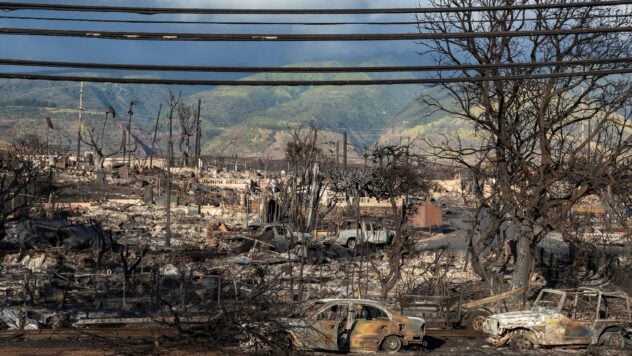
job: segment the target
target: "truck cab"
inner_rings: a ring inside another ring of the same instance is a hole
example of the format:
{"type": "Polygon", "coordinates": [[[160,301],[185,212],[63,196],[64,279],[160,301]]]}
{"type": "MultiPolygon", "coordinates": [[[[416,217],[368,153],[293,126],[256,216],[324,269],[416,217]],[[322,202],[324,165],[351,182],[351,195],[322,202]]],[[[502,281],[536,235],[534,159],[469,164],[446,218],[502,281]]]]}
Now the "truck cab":
{"type": "Polygon", "coordinates": [[[350,249],[355,249],[358,243],[366,243],[378,245],[387,244],[391,244],[396,234],[394,230],[388,230],[383,228],[377,221],[370,219],[347,219],[340,223],[337,235],[337,242],[350,249]]]}

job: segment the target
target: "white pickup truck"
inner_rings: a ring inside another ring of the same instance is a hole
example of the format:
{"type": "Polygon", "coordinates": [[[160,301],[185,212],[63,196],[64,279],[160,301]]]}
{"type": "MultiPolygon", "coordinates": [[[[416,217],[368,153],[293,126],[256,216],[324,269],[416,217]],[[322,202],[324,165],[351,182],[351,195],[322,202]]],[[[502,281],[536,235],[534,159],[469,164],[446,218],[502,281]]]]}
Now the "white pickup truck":
{"type": "Polygon", "coordinates": [[[337,236],[337,242],[350,249],[355,249],[358,243],[381,244],[391,244],[396,234],[394,230],[388,230],[381,227],[378,222],[370,219],[349,219],[342,222],[339,226],[337,236]]]}

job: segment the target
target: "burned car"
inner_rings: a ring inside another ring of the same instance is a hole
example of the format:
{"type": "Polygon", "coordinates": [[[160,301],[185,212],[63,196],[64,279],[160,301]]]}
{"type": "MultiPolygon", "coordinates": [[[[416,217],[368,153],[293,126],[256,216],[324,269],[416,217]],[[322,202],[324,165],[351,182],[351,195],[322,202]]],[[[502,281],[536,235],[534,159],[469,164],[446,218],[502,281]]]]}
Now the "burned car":
{"type": "Polygon", "coordinates": [[[530,310],[495,314],[488,317],[483,325],[483,331],[491,335],[487,340],[498,347],[508,343],[516,349],[521,350],[542,346],[583,345],[594,345],[598,344],[624,348],[629,341],[630,327],[632,327],[632,320],[628,297],[624,292],[607,292],[592,288],[580,288],[571,290],[542,289],[530,310]]]}
{"type": "Polygon", "coordinates": [[[291,225],[284,223],[269,223],[265,224],[255,224],[249,225],[249,228],[253,234],[260,240],[271,244],[274,250],[278,252],[283,252],[292,249],[298,253],[303,245],[309,244],[311,235],[308,233],[297,232],[293,230],[291,225]]]}
{"type": "Polygon", "coordinates": [[[293,318],[285,320],[286,329],[293,347],[302,350],[317,350],[363,352],[375,352],[380,350],[392,353],[398,352],[403,345],[422,344],[425,332],[425,321],[420,318],[403,316],[375,301],[360,299],[326,299],[317,301],[306,308],[293,318]]]}

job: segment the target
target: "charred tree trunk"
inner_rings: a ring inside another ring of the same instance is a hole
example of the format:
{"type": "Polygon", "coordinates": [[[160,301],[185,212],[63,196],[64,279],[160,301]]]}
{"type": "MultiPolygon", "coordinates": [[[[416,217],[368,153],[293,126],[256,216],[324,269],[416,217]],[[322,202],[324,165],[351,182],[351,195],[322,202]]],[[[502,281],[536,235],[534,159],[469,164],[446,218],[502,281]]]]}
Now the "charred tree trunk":
{"type": "Polygon", "coordinates": [[[95,173],[96,175],[95,180],[95,184],[98,186],[102,186],[106,185],[106,174],[104,166],[105,161],[105,157],[98,151],[96,152],[95,163],[95,173]]]}
{"type": "Polygon", "coordinates": [[[162,103],[160,103],[158,113],[156,117],[156,121],[154,131],[151,148],[150,155],[149,169],[151,170],[152,166],[153,168],[153,163],[154,149],[157,133],[160,115],[162,107],[162,103]]]}
{"type": "Polygon", "coordinates": [[[525,287],[525,293],[528,288],[529,280],[533,267],[533,243],[534,239],[533,230],[530,228],[523,228],[520,238],[518,239],[517,248],[517,253],[512,282],[512,289],[525,287]]]}

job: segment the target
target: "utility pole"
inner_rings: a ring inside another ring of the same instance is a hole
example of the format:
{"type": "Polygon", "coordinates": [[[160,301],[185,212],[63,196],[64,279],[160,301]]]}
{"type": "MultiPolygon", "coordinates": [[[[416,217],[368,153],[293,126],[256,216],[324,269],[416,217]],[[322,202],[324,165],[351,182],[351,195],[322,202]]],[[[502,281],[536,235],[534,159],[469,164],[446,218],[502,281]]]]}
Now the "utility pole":
{"type": "Polygon", "coordinates": [[[82,117],[83,107],[82,108],[83,93],[83,82],[80,82],[80,96],[79,100],[78,119],[78,131],[77,150],[77,154],[76,161],[77,167],[79,164],[80,155],[81,139],[82,117]]]}
{"type": "MultiPolygon", "coordinates": [[[[133,107],[135,103],[136,102],[132,101],[130,103],[130,107],[128,113],[129,115],[127,129],[128,133],[127,136],[127,142],[125,143],[124,154],[124,162],[125,160],[125,150],[126,150],[130,147],[131,143],[131,122],[133,114],[133,107]]],[[[131,148],[128,153],[129,154],[128,165],[130,169],[132,165],[131,162],[131,148]]]]}
{"type": "Polygon", "coordinates": [[[169,124],[168,153],[167,151],[166,193],[167,193],[166,199],[167,219],[166,218],[167,229],[165,239],[165,245],[169,248],[171,245],[171,205],[171,175],[170,171],[171,167],[171,162],[173,155],[173,141],[172,137],[173,131],[173,111],[178,102],[174,103],[174,99],[172,98],[170,103],[169,124]]]}
{"type": "Polygon", "coordinates": [[[195,159],[194,166],[197,166],[199,170],[200,166],[199,163],[201,151],[200,139],[201,139],[200,123],[201,107],[201,98],[198,98],[197,114],[196,123],[196,128],[195,149],[195,159]]]}
{"type": "Polygon", "coordinates": [[[347,168],[347,132],[345,131],[343,135],[343,168],[346,172],[347,168]]]}

